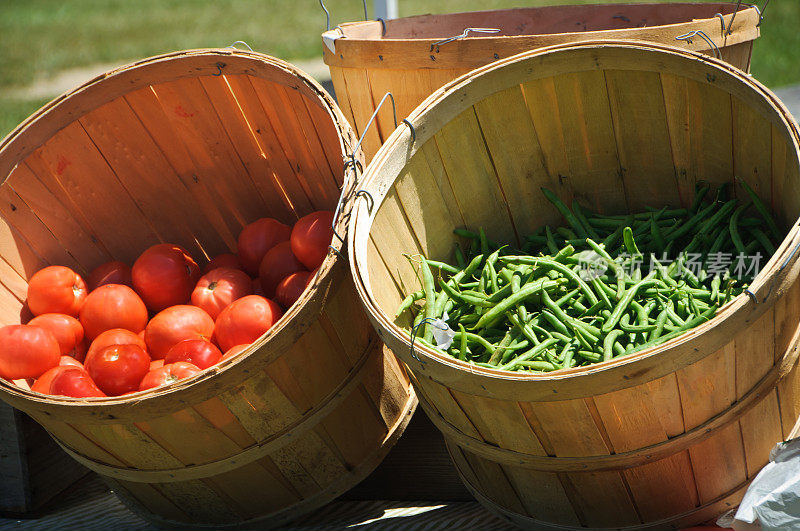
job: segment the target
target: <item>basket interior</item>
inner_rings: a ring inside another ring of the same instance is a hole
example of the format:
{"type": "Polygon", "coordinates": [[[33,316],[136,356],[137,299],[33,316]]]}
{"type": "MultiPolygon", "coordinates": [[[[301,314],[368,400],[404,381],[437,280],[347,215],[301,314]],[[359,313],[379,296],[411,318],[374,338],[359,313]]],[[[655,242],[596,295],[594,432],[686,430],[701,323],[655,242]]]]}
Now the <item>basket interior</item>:
{"type": "MultiPolygon", "coordinates": [[[[365,244],[366,270],[360,269],[371,296],[386,316],[394,316],[402,297],[422,287],[416,271],[404,254],[422,253],[429,258],[455,263],[453,228],[484,229],[493,241],[520,246],[527,235],[544,224],[559,226],[565,222],[540,191],[541,186],[552,190],[569,205],[574,198],[596,212],[614,214],[643,210],[645,206],[689,206],[696,182],[703,179],[713,185],[731,183],[731,192],[739,197],[747,196],[734,177],[744,178],[771,207],[785,229],[800,215],[800,167],[791,120],[771,104],[764,91],[740,74],[696,60],[625,49],[586,47],[495,68],[482,75],[450,85],[447,95],[411,117],[418,126],[416,150],[395,177],[395,170],[374,167],[367,177],[388,190],[375,215],[365,244]]],[[[392,150],[407,154],[396,133],[376,158],[376,162],[394,157],[392,150]]]]}
{"type": "Polygon", "coordinates": [[[584,32],[649,27],[691,22],[698,19],[712,19],[717,13],[728,15],[736,10],[736,4],[720,2],[710,3],[612,4],[600,5],[553,6],[540,8],[528,8],[416,16],[385,21],[385,32],[381,23],[362,23],[342,26],[344,34],[351,38],[362,39],[420,39],[443,38],[461,34],[465,28],[473,27],[501,29],[499,33],[485,36],[513,36],[584,32]]]}
{"type": "Polygon", "coordinates": [[[0,146],[0,169],[11,168],[0,188],[0,324],[19,323],[27,288],[26,279],[46,264],[68,265],[83,275],[109,259],[131,263],[148,246],[162,242],[176,243],[187,249],[200,264],[207,257],[235,250],[237,236],[243,226],[261,217],[274,217],[288,224],[311,211],[335,208],[342,182],[344,147],[340,126],[330,106],[308,79],[300,76],[285,63],[261,56],[237,52],[221,54],[210,52],[158,58],[107,75],[50,104],[8,137],[0,146]]]}

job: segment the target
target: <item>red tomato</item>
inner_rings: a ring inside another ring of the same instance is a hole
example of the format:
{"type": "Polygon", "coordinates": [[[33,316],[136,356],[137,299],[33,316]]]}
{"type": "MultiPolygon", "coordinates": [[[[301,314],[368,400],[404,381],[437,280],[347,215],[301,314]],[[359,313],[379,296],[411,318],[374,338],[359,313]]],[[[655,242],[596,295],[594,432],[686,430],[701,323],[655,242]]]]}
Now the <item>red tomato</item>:
{"type": "Polygon", "coordinates": [[[50,313],[38,315],[27,324],[41,327],[51,332],[56,339],[59,345],[61,354],[66,355],[74,352],[77,346],[83,342],[84,332],[83,327],[79,321],[73,317],[66,314],[50,313]]]}
{"type": "Polygon", "coordinates": [[[164,366],[164,360],[162,359],[160,360],[155,360],[151,361],[150,367],[150,371],[160,368],[164,366]]]}
{"type": "Polygon", "coordinates": [[[259,266],[265,254],[278,243],[290,240],[291,228],[272,218],[262,218],[244,227],[238,238],[238,254],[241,262],[245,269],[252,277],[259,273],[259,266]]]}
{"type": "Polygon", "coordinates": [[[244,296],[252,294],[252,281],[248,275],[240,270],[228,268],[218,268],[204,275],[198,282],[191,296],[192,304],[204,310],[215,320],[220,312],[232,302],[244,296]]]}
{"type": "Polygon", "coordinates": [[[139,335],[124,329],[117,328],[105,331],[99,335],[91,344],[86,355],[86,357],[109,346],[116,345],[130,344],[138,346],[146,351],[146,343],[139,335]]]}
{"type": "Polygon", "coordinates": [[[181,361],[189,362],[201,369],[205,369],[219,362],[222,357],[221,351],[213,344],[208,341],[200,339],[192,339],[182,341],[174,345],[169,351],[164,359],[165,366],[167,365],[181,361]]]}
{"type": "Polygon", "coordinates": [[[158,312],[170,306],[187,303],[200,275],[198,266],[185,249],[176,245],[170,244],[160,244],[149,248],[135,262],[132,269],[132,278],[134,287],[150,310],[158,312]]]}
{"type": "Polygon", "coordinates": [[[84,340],[79,343],[78,344],[73,352],[68,355],[72,356],[76,360],[82,363],[85,359],[87,353],[88,347],[88,341],[84,336],[84,340]]]}
{"type": "Polygon", "coordinates": [[[210,261],[203,269],[203,273],[204,275],[218,268],[229,268],[245,271],[239,258],[236,254],[229,253],[225,253],[217,256],[210,261]]]}
{"type": "Polygon", "coordinates": [[[307,215],[297,221],[293,227],[290,239],[292,252],[307,269],[312,270],[319,267],[323,262],[328,253],[333,236],[332,224],[334,212],[326,211],[319,211],[307,215]]]}
{"type": "Polygon", "coordinates": [[[86,280],[87,286],[90,292],[103,285],[110,284],[117,284],[132,287],[131,267],[120,261],[112,261],[103,264],[94,269],[89,275],[86,280]]]}
{"type": "Polygon", "coordinates": [[[312,272],[303,271],[289,274],[278,285],[276,289],[276,299],[279,304],[288,309],[300,297],[312,275],[312,272]]]}
{"type": "Polygon", "coordinates": [[[274,301],[255,295],[251,295],[239,299],[223,310],[217,319],[214,333],[218,344],[225,352],[238,345],[251,343],[260,337],[278,321],[282,314],[282,310],[274,301]]]}
{"type": "Polygon", "coordinates": [[[138,389],[141,391],[170,384],[178,380],[199,374],[201,370],[193,364],[187,362],[179,361],[151,371],[143,378],[138,389]]]}
{"type": "Polygon", "coordinates": [[[199,339],[210,340],[214,331],[214,321],[205,311],[194,306],[180,305],[170,307],[157,314],[148,324],[145,331],[145,340],[152,359],[163,359],[175,344],[186,339],[199,339]]]}
{"type": "Polygon", "coordinates": [[[59,366],[70,366],[75,367],[84,368],[83,363],[70,356],[61,356],[59,363],[59,366]]]}
{"type": "Polygon", "coordinates": [[[37,378],[49,369],[58,365],[61,356],[58,342],[51,332],[41,327],[28,325],[8,325],[0,329],[0,377],[9,380],[32,378],[37,378]]]}
{"type": "Polygon", "coordinates": [[[74,367],[67,365],[60,365],[47,370],[37,379],[35,381],[31,387],[31,391],[32,391],[44,394],[49,394],[52,381],[57,375],[66,370],[74,367]]]}
{"type": "Polygon", "coordinates": [[[267,252],[262,261],[259,270],[259,276],[264,294],[268,298],[274,297],[276,289],[281,280],[292,273],[305,270],[303,264],[299,262],[292,252],[290,243],[287,241],[278,244],[267,252]]]}
{"type": "Polygon", "coordinates": [[[50,266],[42,269],[33,275],[28,284],[27,301],[29,307],[34,316],[46,313],[63,313],[74,317],[78,316],[80,310],[87,296],[87,286],[79,275],[69,268],[61,266],[50,266]]]}
{"type": "Polygon", "coordinates": [[[241,344],[233,347],[227,350],[222,357],[220,361],[224,361],[225,360],[233,357],[247,348],[250,344],[241,344]]]}
{"type": "Polygon", "coordinates": [[[103,397],[108,396],[99,389],[86,370],[79,368],[67,367],[52,378],[49,394],[54,395],[76,397],[80,398],[89,397],[103,397]]]}
{"type": "Polygon", "coordinates": [[[112,345],[88,355],[85,364],[86,371],[94,381],[99,389],[111,396],[117,396],[128,392],[137,390],[141,381],[150,369],[150,358],[143,349],[135,345],[112,345]]]}
{"type": "Polygon", "coordinates": [[[80,320],[83,325],[86,336],[92,341],[106,330],[121,328],[137,333],[144,329],[147,323],[148,315],[146,306],[140,297],[129,287],[116,284],[106,284],[91,292],[80,312],[80,320]]]}

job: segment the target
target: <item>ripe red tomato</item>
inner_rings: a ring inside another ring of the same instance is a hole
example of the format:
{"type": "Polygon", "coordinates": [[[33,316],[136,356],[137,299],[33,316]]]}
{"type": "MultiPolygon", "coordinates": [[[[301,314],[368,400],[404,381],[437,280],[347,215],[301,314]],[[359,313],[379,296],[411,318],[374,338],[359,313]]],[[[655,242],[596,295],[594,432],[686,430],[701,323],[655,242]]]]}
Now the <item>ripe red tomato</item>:
{"type": "Polygon", "coordinates": [[[187,362],[179,361],[151,371],[143,378],[138,389],[141,391],[170,384],[178,380],[199,374],[201,370],[193,364],[187,362]]]}
{"type": "Polygon", "coordinates": [[[84,368],[83,363],[70,356],[61,356],[59,363],[59,366],[71,366],[75,367],[84,368]]]}
{"type": "Polygon", "coordinates": [[[137,333],[144,329],[147,323],[148,315],[146,306],[140,297],[129,287],[116,284],[106,284],[91,292],[81,310],[80,319],[87,337],[92,341],[106,330],[121,328],[137,333]]]}
{"type": "Polygon", "coordinates": [[[44,394],[49,394],[52,381],[56,376],[65,370],[71,368],[79,368],[83,370],[84,368],[83,364],[70,356],[61,356],[59,365],[48,370],[37,379],[35,381],[31,387],[32,391],[44,394]]]}
{"type": "Polygon", "coordinates": [[[250,344],[267,332],[282,315],[282,310],[274,301],[255,295],[250,295],[236,301],[223,310],[217,319],[214,333],[218,344],[225,352],[236,346],[243,344],[250,344]]]}
{"type": "Polygon", "coordinates": [[[137,390],[141,381],[150,369],[150,357],[139,346],[127,344],[129,345],[113,345],[92,353],[86,358],[85,368],[100,390],[110,396],[117,396],[128,392],[137,390]]]}
{"type": "Polygon", "coordinates": [[[205,369],[219,362],[222,357],[222,352],[215,345],[208,341],[199,339],[192,339],[182,341],[174,345],[169,351],[164,359],[165,366],[171,364],[181,361],[192,363],[200,369],[205,369]]]}
{"type": "Polygon", "coordinates": [[[334,212],[326,211],[319,211],[307,215],[297,221],[293,227],[290,239],[292,252],[305,267],[310,270],[318,268],[323,262],[328,253],[333,236],[332,224],[334,212]]]}
{"type": "Polygon", "coordinates": [[[86,370],[75,367],[67,367],[52,378],[49,394],[54,395],[75,397],[79,398],[92,397],[103,397],[108,396],[99,389],[86,370]]]}
{"type": "Polygon", "coordinates": [[[225,360],[233,357],[247,348],[250,344],[240,344],[242,345],[237,345],[227,350],[222,357],[220,361],[224,361],[225,360]]]}
{"type": "Polygon", "coordinates": [[[253,276],[258,275],[261,261],[266,253],[277,244],[283,241],[288,241],[291,233],[291,228],[272,218],[262,218],[244,227],[238,238],[238,254],[241,262],[246,272],[253,276]]]}
{"type": "Polygon", "coordinates": [[[207,264],[205,266],[202,271],[204,275],[218,268],[229,268],[245,271],[239,258],[236,254],[228,253],[218,255],[207,264]]]}
{"type": "Polygon", "coordinates": [[[282,280],[278,285],[276,289],[276,298],[277,302],[287,309],[294,304],[303,292],[313,274],[311,272],[301,271],[289,275],[282,280]]]}
{"type": "Polygon", "coordinates": [[[28,325],[38,326],[51,332],[58,342],[61,355],[71,355],[76,354],[76,348],[82,343],[84,335],[84,331],[83,327],[79,321],[73,317],[66,314],[52,313],[47,313],[38,316],[29,321],[28,325]]]}
{"type": "Polygon", "coordinates": [[[220,312],[232,302],[244,296],[252,294],[252,281],[248,275],[241,270],[228,268],[218,268],[202,276],[191,295],[192,304],[204,310],[215,320],[220,312]]]}
{"type": "Polygon", "coordinates": [[[162,359],[160,360],[152,360],[150,364],[150,371],[160,368],[164,366],[164,360],[162,359]]]}
{"type": "Polygon", "coordinates": [[[63,266],[50,266],[42,269],[33,275],[28,283],[27,302],[29,308],[34,315],[38,315],[46,313],[63,313],[74,317],[78,316],[80,310],[87,296],[87,288],[82,278],[71,269],[63,266]]]}
{"type": "Polygon", "coordinates": [[[9,380],[37,378],[49,369],[58,365],[61,355],[58,342],[51,332],[41,327],[29,325],[8,325],[0,329],[0,377],[9,380]]]}
{"type": "Polygon", "coordinates": [[[286,241],[278,244],[267,252],[262,261],[259,270],[259,276],[264,294],[268,298],[274,297],[276,289],[281,280],[292,273],[305,270],[303,264],[299,262],[292,252],[290,243],[286,241]]]}
{"type": "Polygon", "coordinates": [[[124,329],[117,328],[105,331],[99,335],[91,344],[86,355],[86,357],[95,352],[97,352],[109,346],[115,345],[132,344],[146,350],[146,344],[144,340],[140,335],[124,329]]]}
{"type": "Polygon", "coordinates": [[[90,292],[103,285],[110,284],[117,284],[132,287],[131,267],[120,261],[112,261],[103,264],[94,269],[89,275],[85,281],[90,292]]]}
{"type": "Polygon", "coordinates": [[[163,359],[175,344],[186,339],[199,339],[210,340],[214,331],[214,321],[205,311],[194,306],[180,305],[170,307],[157,314],[148,324],[145,331],[145,340],[152,359],[163,359]]]}
{"type": "Polygon", "coordinates": [[[149,248],[137,259],[132,268],[132,278],[134,287],[150,310],[158,312],[170,306],[184,304],[189,301],[191,293],[199,278],[199,267],[186,250],[176,245],[170,244],[159,244],[149,248]]]}

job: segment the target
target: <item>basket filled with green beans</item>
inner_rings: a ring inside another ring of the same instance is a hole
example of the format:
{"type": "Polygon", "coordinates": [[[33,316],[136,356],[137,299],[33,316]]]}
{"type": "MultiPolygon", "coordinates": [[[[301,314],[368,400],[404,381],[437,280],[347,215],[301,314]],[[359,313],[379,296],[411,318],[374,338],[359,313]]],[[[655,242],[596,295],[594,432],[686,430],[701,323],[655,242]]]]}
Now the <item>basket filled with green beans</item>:
{"type": "Polygon", "coordinates": [[[541,190],[565,220],[563,226],[542,226],[516,246],[491,241],[480,226],[476,230],[458,229],[454,263],[435,261],[420,255],[406,255],[417,269],[423,289],[407,294],[397,311],[396,318],[408,318],[411,341],[481,368],[521,372],[548,372],[614,360],[666,342],[713,318],[721,307],[745,291],[783,237],[768,207],[745,182],[739,182],[747,197],[733,198],[727,184],[714,189],[702,182],[697,185],[694,200],[688,208],[648,207],[639,212],[613,215],[593,212],[575,199],[569,207],[547,188],[541,190]]]}

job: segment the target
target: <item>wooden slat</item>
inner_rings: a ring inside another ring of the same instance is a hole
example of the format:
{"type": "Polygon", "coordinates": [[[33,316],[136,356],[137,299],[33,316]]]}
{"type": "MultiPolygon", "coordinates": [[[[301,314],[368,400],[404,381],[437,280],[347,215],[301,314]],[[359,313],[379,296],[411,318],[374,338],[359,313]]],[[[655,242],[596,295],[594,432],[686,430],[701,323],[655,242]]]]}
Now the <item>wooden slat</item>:
{"type": "MultiPolygon", "coordinates": [[[[768,204],[772,204],[772,148],[771,144],[772,136],[772,123],[759,114],[751,107],[737,98],[732,98],[732,112],[733,150],[734,173],[736,177],[746,180],[756,193],[768,204]]],[[[744,199],[748,197],[745,191],[737,186],[737,197],[744,199]]]]}
{"type": "Polygon", "coordinates": [[[540,191],[541,185],[552,189],[556,184],[550,178],[544,167],[544,159],[532,121],[520,117],[528,117],[525,100],[520,87],[516,86],[488,97],[474,106],[482,134],[488,148],[504,198],[508,205],[515,225],[521,236],[526,235],[545,223],[555,223],[559,218],[558,212],[553,205],[549,203],[540,191]],[[507,127],[512,121],[516,124],[513,128],[507,127]]]}
{"type": "Polygon", "coordinates": [[[320,427],[324,429],[344,460],[344,464],[349,468],[356,466],[372,453],[379,445],[388,432],[377,408],[364,388],[356,388],[346,399],[320,423],[320,427]]]}
{"type": "Polygon", "coordinates": [[[745,481],[747,474],[745,467],[745,457],[742,441],[743,435],[740,431],[738,423],[732,423],[713,435],[691,447],[689,451],[700,503],[705,504],[734,488],[745,481]]]}
{"type": "Polygon", "coordinates": [[[680,202],[670,146],[665,106],[660,77],[658,73],[615,70],[606,70],[605,74],[620,163],[622,168],[627,204],[630,211],[638,211],[651,204],[653,197],[658,197],[661,204],[677,206],[680,202]],[[648,182],[647,188],[637,184],[642,181],[648,182]]]}
{"type": "Polygon", "coordinates": [[[434,137],[458,205],[467,226],[475,230],[482,226],[491,240],[509,242],[517,239],[509,211],[509,207],[497,185],[497,178],[490,156],[487,151],[474,110],[470,108],[461,113],[439,131],[434,137]]]}
{"type": "Polygon", "coordinates": [[[323,153],[327,159],[329,167],[332,172],[336,186],[340,189],[343,183],[344,155],[340,146],[342,142],[340,138],[341,131],[333,124],[331,111],[327,107],[323,107],[319,101],[311,100],[307,98],[303,98],[303,102],[314,126],[322,148],[323,153]]]}
{"type": "Polygon", "coordinates": [[[184,511],[169,499],[159,490],[155,486],[143,483],[125,482],[112,482],[115,492],[122,490],[121,494],[125,496],[129,496],[138,502],[147,510],[162,517],[176,521],[185,521],[188,517],[184,511]]]}
{"type": "Polygon", "coordinates": [[[125,99],[158,147],[160,152],[167,160],[174,171],[190,192],[202,211],[208,227],[204,233],[196,234],[208,255],[214,255],[235,250],[239,227],[235,224],[231,225],[224,206],[218,201],[213,185],[213,176],[207,176],[207,170],[197,164],[183,140],[168,117],[157,96],[151,87],[125,94],[125,99]]]}
{"type": "MultiPolygon", "coordinates": [[[[373,223],[373,227],[381,234],[393,233],[397,237],[382,241],[379,250],[382,259],[390,269],[389,273],[403,289],[404,295],[415,291],[421,287],[414,266],[404,255],[419,253],[423,251],[414,237],[411,227],[415,224],[417,218],[407,218],[397,191],[392,191],[387,196],[373,223]]],[[[409,215],[419,215],[415,211],[409,215]]]]}
{"type": "MultiPolygon", "coordinates": [[[[357,68],[342,68],[341,72],[348,100],[353,114],[351,124],[359,138],[364,134],[364,130],[375,107],[378,102],[373,100],[370,89],[368,76],[366,70],[357,68]]],[[[378,128],[373,126],[367,132],[362,145],[368,162],[373,157],[382,143],[379,133],[378,128]]]]}
{"type": "Polygon", "coordinates": [[[668,437],[673,437],[685,432],[685,426],[681,396],[675,374],[671,374],[659,379],[651,381],[646,384],[647,389],[651,396],[651,400],[657,410],[661,411],[662,416],[661,423],[668,437]]]}
{"type": "Polygon", "coordinates": [[[769,309],[745,330],[737,335],[734,340],[736,352],[735,368],[736,372],[736,397],[740,398],[750,390],[767,372],[774,364],[774,328],[775,324],[774,309],[769,309]]]}
{"type": "Polygon", "coordinates": [[[620,166],[614,134],[614,129],[604,75],[602,71],[594,71],[564,74],[553,78],[554,87],[557,97],[567,160],[572,178],[581,181],[585,179],[593,183],[591,190],[581,191],[581,198],[589,202],[591,209],[609,212],[622,212],[626,206],[623,182],[620,173],[620,166]]]}
{"type": "Polygon", "coordinates": [[[185,513],[191,521],[200,521],[210,523],[220,523],[239,520],[241,516],[230,508],[224,497],[210,486],[201,480],[195,480],[176,483],[169,483],[153,484],[152,486],[162,493],[185,513]]]}
{"type": "Polygon", "coordinates": [[[539,424],[539,429],[547,439],[547,443],[554,455],[561,457],[600,455],[609,454],[610,450],[603,438],[585,401],[581,400],[559,401],[524,404],[531,408],[539,424]],[[569,418],[571,422],[563,422],[564,418],[569,418]]]}
{"type": "MultiPolygon", "coordinates": [[[[132,263],[142,250],[159,240],[152,223],[135,202],[79,123],[73,122],[54,136],[39,150],[42,159],[50,171],[50,175],[36,174],[41,179],[50,178],[45,184],[54,194],[69,200],[68,206],[74,215],[79,211],[85,218],[98,238],[114,259],[132,263]],[[125,219],[127,223],[119,224],[118,219],[125,219]]],[[[68,246],[70,242],[61,242],[68,246]]]]}
{"type": "Polygon", "coordinates": [[[623,473],[627,482],[630,486],[632,495],[639,513],[645,521],[653,521],[688,512],[699,504],[698,497],[691,472],[692,470],[688,452],[684,451],[671,457],[656,462],[626,470],[623,473]]]}
{"type": "Polygon", "coordinates": [[[573,507],[572,503],[557,474],[536,472],[510,466],[502,466],[502,470],[516,493],[527,514],[540,519],[545,519],[556,524],[567,525],[580,525],[580,520],[573,507]]]}
{"type": "MultiPolygon", "coordinates": [[[[753,478],[768,461],[769,453],[777,443],[783,440],[781,421],[781,415],[776,392],[772,392],[740,419],[741,434],[744,450],[747,478],[753,478]]],[[[787,411],[786,413],[790,418],[794,416],[787,411]]]]}
{"type": "Polygon", "coordinates": [[[637,524],[641,522],[641,518],[638,513],[623,474],[616,472],[587,472],[585,473],[562,474],[562,482],[567,482],[571,485],[572,503],[588,525],[599,527],[612,527],[637,524]]]}
{"type": "Polygon", "coordinates": [[[238,421],[255,441],[263,441],[299,419],[300,414],[294,406],[271,380],[256,377],[247,380],[237,388],[225,392],[218,397],[236,417],[238,421]]]}
{"type": "Polygon", "coordinates": [[[178,468],[182,465],[181,461],[166,451],[162,447],[132,424],[114,424],[112,425],[92,425],[76,426],[76,430],[102,448],[113,449],[115,456],[124,461],[128,466],[145,469],[167,469],[178,468]]]}
{"type": "Polygon", "coordinates": [[[355,314],[351,310],[360,304],[350,275],[343,275],[341,282],[332,283],[325,307],[320,316],[320,324],[325,328],[331,338],[331,331],[338,337],[339,342],[349,361],[347,365],[348,369],[354,366],[376,334],[366,316],[360,313],[355,314]]]}

